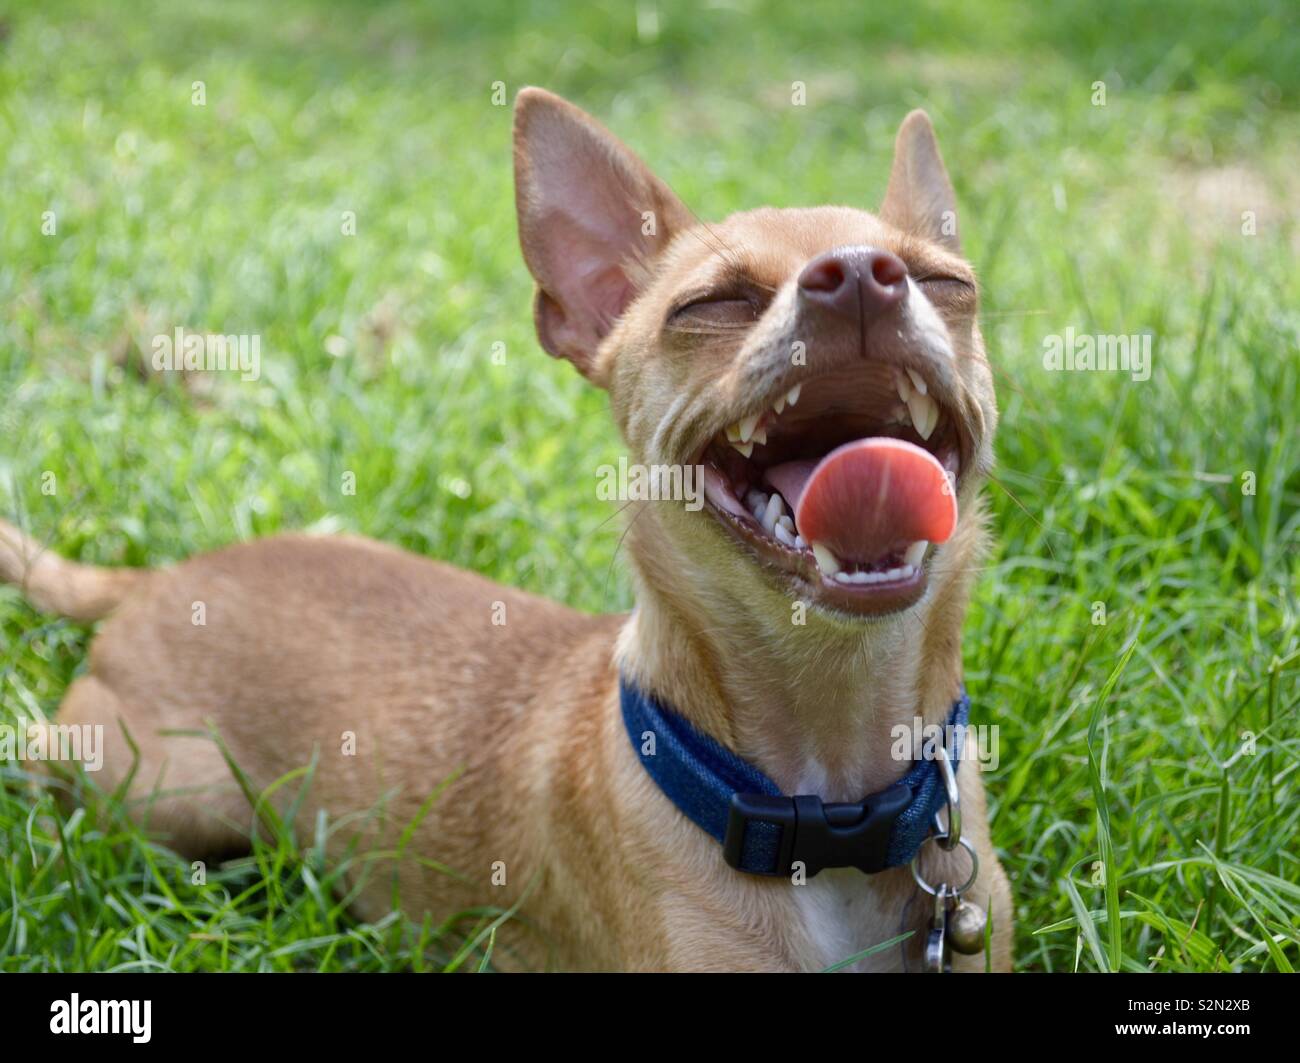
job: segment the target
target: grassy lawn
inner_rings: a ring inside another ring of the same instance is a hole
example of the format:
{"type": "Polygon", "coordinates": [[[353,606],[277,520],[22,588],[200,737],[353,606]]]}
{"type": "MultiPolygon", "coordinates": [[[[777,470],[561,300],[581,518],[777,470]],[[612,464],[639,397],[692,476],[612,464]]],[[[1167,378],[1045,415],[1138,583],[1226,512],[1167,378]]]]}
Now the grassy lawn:
{"type": "MultiPolygon", "coordinates": [[[[583,104],[623,137],[706,219],[760,204],[879,203],[897,121],[914,105],[929,109],[959,193],[964,243],[984,282],[985,329],[1003,413],[993,505],[997,548],[976,592],[963,645],[974,720],[1000,727],[1001,765],[987,778],[994,841],[1013,883],[1018,967],[1029,970],[1279,970],[1300,963],[1300,431],[1300,115],[1300,41],[1287,3],[1153,2],[1134,17],[1119,0],[878,5],[654,2],[632,5],[484,4],[302,2],[0,2],[0,509],[66,555],[108,564],[159,564],[239,540],[302,527],[363,532],[593,611],[625,610],[632,598],[616,559],[620,526],[594,494],[594,468],[620,454],[602,396],[536,346],[513,214],[508,107],[493,105],[493,85],[542,84],[583,104]],[[143,372],[154,335],[176,329],[261,335],[261,379],[182,380],[143,372]],[[1045,371],[1044,338],[1064,333],[1151,334],[1151,375],[1045,371]]],[[[483,965],[493,913],[467,913],[443,926],[359,925],[334,897],[314,839],[281,840],[193,885],[189,865],[144,836],[105,798],[66,818],[16,765],[0,765],[0,970],[420,970],[483,965]]],[[[90,630],[37,613],[0,588],[0,722],[53,710],[83,665],[90,630]]]]}

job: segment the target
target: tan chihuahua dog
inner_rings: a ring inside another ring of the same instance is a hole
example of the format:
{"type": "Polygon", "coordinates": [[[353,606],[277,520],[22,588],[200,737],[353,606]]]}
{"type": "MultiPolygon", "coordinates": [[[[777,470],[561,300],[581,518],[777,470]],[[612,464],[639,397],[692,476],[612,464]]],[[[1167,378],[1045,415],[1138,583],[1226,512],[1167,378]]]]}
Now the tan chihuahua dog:
{"type": "MultiPolygon", "coordinates": [[[[921,835],[898,858],[889,806],[914,763],[891,753],[898,727],[945,724],[961,691],[961,623],[985,538],[979,490],[990,468],[997,407],[976,316],[977,285],[956,241],[954,198],[927,116],[918,110],[904,120],[880,213],[841,207],[754,210],[705,226],[615,136],[567,101],[529,88],[517,97],[514,139],[518,218],[524,257],[537,284],[535,322],[542,346],[605,390],[633,463],[703,470],[705,504],[635,502],[627,538],[639,606],[632,615],[593,617],[366,539],[283,536],[233,547],[160,570],[108,570],[66,562],[0,523],[0,572],[41,608],[87,622],[112,614],[91,645],[89,671],[67,691],[58,723],[103,725],[105,789],[129,777],[134,814],[185,855],[213,858],[247,849],[255,817],[213,734],[257,788],[316,761],[295,821],[300,839],[313,837],[319,809],[329,813],[331,857],[350,857],[356,910],[372,920],[398,904],[415,919],[487,904],[521,911],[499,932],[494,962],[503,967],[627,970],[820,970],[909,930],[911,937],[856,964],[866,970],[920,969],[936,909],[905,866],[921,835]],[[726,848],[700,824],[718,811],[708,780],[680,778],[714,754],[765,786],[772,811],[727,827],[726,848]],[[768,867],[747,866],[749,843],[779,819],[768,867]],[[677,739],[639,726],[626,698],[673,721],[677,739]],[[874,825],[851,845],[834,826],[856,816],[874,825]]],[[[988,960],[1000,971],[1010,967],[1010,892],[990,843],[977,765],[957,771],[963,838],[978,856],[979,874],[965,899],[992,918],[988,960]]],[[[916,873],[929,884],[960,884],[972,869],[968,851],[921,843],[916,873]]],[[[955,969],[984,969],[985,955],[964,955],[955,969]]],[[[276,792],[282,810],[301,782],[276,792]]]]}

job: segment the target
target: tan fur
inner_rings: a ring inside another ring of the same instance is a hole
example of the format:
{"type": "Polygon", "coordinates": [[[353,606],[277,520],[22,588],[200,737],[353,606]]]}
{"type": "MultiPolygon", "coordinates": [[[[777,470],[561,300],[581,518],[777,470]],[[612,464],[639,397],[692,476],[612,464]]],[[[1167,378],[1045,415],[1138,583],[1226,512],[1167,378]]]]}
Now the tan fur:
{"type": "MultiPolygon", "coordinates": [[[[436,918],[475,904],[520,905],[521,921],[504,928],[495,960],[505,966],[640,970],[816,970],[906,929],[923,930],[928,912],[906,868],[870,876],[827,870],[804,886],[740,874],[723,864],[718,845],[673,808],[642,768],[624,730],[616,699],[619,668],[769,774],[784,790],[849,801],[888,785],[907,769],[887,756],[892,723],[944,720],[961,675],[960,626],[985,539],[978,492],[991,463],[996,408],[981,339],[970,308],[937,305],[955,357],[932,367],[946,399],[978,443],[962,488],[959,533],[935,555],[927,596],[905,612],[871,621],[810,609],[806,626],[790,625],[790,597],[708,514],[661,502],[634,506],[627,540],[639,605],[632,617],[592,617],[365,539],[286,536],[233,547],[145,575],[124,576],[44,557],[12,528],[0,524],[0,576],[24,584],[36,604],[88,620],[120,604],[93,643],[89,673],[70,688],[59,721],[104,723],[109,746],[101,785],[114,786],[132,766],[116,721],[125,721],[142,754],[131,789],[141,817],[186,854],[215,855],[245,847],[253,818],[214,741],[198,733],[211,726],[256,787],[314,763],[311,788],[298,813],[299,837],[312,840],[320,808],[332,816],[331,856],[348,861],[359,914],[376,919],[398,901],[409,916],[436,918]],[[455,778],[420,820],[421,804],[446,779],[455,778]],[[206,603],[206,626],[192,624],[194,602],[206,603]],[[346,733],[356,734],[356,756],[341,755],[346,733]]],[[[612,413],[635,461],[680,462],[784,373],[790,319],[781,312],[795,276],[810,257],[843,244],[870,244],[897,252],[914,272],[934,265],[970,273],[913,200],[942,208],[948,188],[927,119],[910,115],[900,136],[886,220],[852,208],[750,211],[705,228],[609,133],[569,103],[526,89],[518,104],[516,151],[522,246],[539,283],[538,326],[545,345],[609,390],[612,413]],[[566,203],[553,195],[566,150],[616,173],[628,207],[656,210],[662,227],[654,239],[628,241],[622,268],[632,300],[620,317],[580,316],[572,300],[584,296],[546,241],[566,203]],[[663,317],[677,295],[734,267],[777,292],[771,313],[740,342],[700,352],[663,340],[663,317]]],[[[989,840],[980,772],[968,763],[959,774],[966,834],[978,847],[982,871],[972,899],[994,910],[993,968],[1010,968],[1010,892],[989,840]]],[[[919,937],[862,965],[874,969],[916,968],[919,937]]],[[[965,875],[966,862],[925,847],[926,874],[965,875]]],[[[278,791],[277,807],[287,807],[298,781],[278,791]]],[[[977,957],[957,959],[959,968],[983,968],[977,957]]]]}
{"type": "Polygon", "coordinates": [[[100,619],[117,606],[127,594],[147,578],[147,573],[128,569],[114,570],[76,564],[49,553],[44,546],[7,523],[0,521],[0,581],[16,584],[32,604],[45,611],[62,615],[84,622],[100,619]]]}

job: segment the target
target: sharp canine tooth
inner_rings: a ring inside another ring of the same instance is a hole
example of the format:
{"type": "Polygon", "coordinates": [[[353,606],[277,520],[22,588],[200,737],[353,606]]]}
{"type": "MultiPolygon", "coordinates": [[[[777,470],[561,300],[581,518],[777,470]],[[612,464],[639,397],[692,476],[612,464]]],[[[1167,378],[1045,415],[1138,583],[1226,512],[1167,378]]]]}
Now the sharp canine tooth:
{"type": "Polygon", "coordinates": [[[753,449],[753,442],[742,443],[735,441],[731,441],[731,445],[740,453],[747,458],[751,457],[753,449]]]}
{"type": "Polygon", "coordinates": [[[928,387],[924,379],[909,367],[906,372],[915,390],[922,395],[927,395],[928,391],[928,387]]]}
{"type": "Polygon", "coordinates": [[[822,544],[814,543],[811,548],[819,568],[824,574],[832,576],[843,568],[836,557],[830,549],[822,544]]]}
{"type": "Polygon", "coordinates": [[[789,390],[786,395],[786,401],[791,407],[797,404],[801,391],[802,384],[797,384],[789,390]]]}
{"type": "Polygon", "coordinates": [[[778,541],[787,546],[794,546],[794,537],[786,528],[783,524],[778,522],[774,529],[774,534],[778,541]]]}
{"type": "Polygon", "coordinates": [[[782,527],[791,534],[792,540],[795,534],[795,527],[790,516],[784,515],[777,519],[777,526],[782,527]]]}
{"type": "Polygon", "coordinates": [[[739,423],[739,438],[742,443],[746,443],[750,442],[758,422],[761,415],[755,414],[742,419],[739,423]]]}
{"type": "Polygon", "coordinates": [[[895,372],[896,388],[901,399],[906,403],[910,402],[912,394],[912,389],[909,384],[907,376],[900,372],[895,372]]]}
{"type": "Polygon", "coordinates": [[[733,442],[739,441],[740,437],[740,431],[739,422],[728,426],[725,430],[725,434],[728,441],[733,442]]]}
{"type": "Polygon", "coordinates": [[[786,404],[786,398],[783,396],[778,398],[773,405],[774,412],[778,415],[782,413],[786,404]]]}
{"type": "Polygon", "coordinates": [[[774,492],[770,497],[768,504],[764,511],[762,522],[765,529],[771,534],[777,523],[778,519],[784,515],[784,500],[779,493],[774,492]]]}
{"type": "Polygon", "coordinates": [[[923,428],[929,416],[925,411],[926,397],[918,395],[914,392],[909,394],[906,401],[911,420],[918,433],[922,433],[923,428]]]}
{"type": "Polygon", "coordinates": [[[938,418],[938,408],[933,399],[927,396],[913,392],[907,401],[914,427],[923,439],[928,439],[936,426],[938,418]]]}
{"type": "Polygon", "coordinates": [[[919,567],[923,561],[928,544],[927,540],[919,540],[912,543],[907,549],[904,555],[904,560],[907,565],[913,567],[919,567]]]}
{"type": "Polygon", "coordinates": [[[765,429],[759,428],[760,429],[755,429],[752,435],[752,441],[756,443],[765,444],[767,443],[767,437],[765,429]]]}

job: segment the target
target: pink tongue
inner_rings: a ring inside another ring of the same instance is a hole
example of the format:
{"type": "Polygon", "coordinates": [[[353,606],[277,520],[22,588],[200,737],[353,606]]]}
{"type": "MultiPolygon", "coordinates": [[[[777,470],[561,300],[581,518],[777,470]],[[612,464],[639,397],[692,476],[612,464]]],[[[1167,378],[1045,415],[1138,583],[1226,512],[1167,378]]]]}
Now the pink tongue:
{"type": "Polygon", "coordinates": [[[905,441],[886,437],[872,437],[845,444],[818,461],[790,461],[766,469],[767,481],[782,494],[794,512],[797,529],[805,541],[827,545],[840,558],[870,563],[919,539],[941,544],[951,536],[957,521],[957,503],[946,471],[928,451],[905,441]]]}

